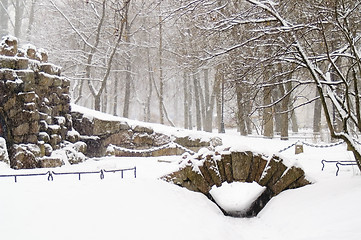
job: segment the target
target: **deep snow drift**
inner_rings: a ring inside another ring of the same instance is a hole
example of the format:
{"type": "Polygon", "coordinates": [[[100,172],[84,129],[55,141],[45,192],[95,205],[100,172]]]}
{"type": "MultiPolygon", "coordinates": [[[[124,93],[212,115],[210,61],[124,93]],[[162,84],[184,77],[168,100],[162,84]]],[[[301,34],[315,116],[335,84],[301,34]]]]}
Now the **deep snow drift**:
{"type": "MultiPolygon", "coordinates": [[[[335,176],[336,167],[332,164],[327,165],[322,172],[320,160],[352,160],[352,154],[346,151],[345,144],[329,148],[315,148],[304,146],[305,153],[294,155],[294,148],[281,152],[282,157],[295,162],[304,169],[309,179],[313,180],[314,184],[298,189],[285,191],[271,200],[256,218],[242,219],[224,216],[217,206],[202,195],[159,180],[159,177],[176,169],[181,156],[146,158],[123,158],[107,157],[99,159],[92,159],[77,165],[68,165],[52,170],[57,172],[94,171],[102,169],[111,169],[137,167],[137,176],[135,180],[132,172],[125,172],[122,180],[119,173],[107,173],[102,181],[97,174],[82,176],[81,182],[76,175],[66,176],[54,176],[54,181],[47,181],[47,176],[29,177],[19,177],[16,184],[13,178],[0,178],[0,239],[14,240],[32,239],[36,240],[49,239],[150,239],[227,239],[231,240],[252,239],[286,240],[290,239],[325,240],[339,239],[358,240],[361,235],[360,221],[361,205],[361,177],[356,167],[343,167],[338,177],[335,176]]],[[[273,154],[295,142],[242,137],[224,133],[222,137],[225,145],[235,148],[253,149],[268,155],[273,154]]],[[[21,170],[13,170],[3,163],[0,163],[0,174],[45,172],[49,169],[21,170]]]]}

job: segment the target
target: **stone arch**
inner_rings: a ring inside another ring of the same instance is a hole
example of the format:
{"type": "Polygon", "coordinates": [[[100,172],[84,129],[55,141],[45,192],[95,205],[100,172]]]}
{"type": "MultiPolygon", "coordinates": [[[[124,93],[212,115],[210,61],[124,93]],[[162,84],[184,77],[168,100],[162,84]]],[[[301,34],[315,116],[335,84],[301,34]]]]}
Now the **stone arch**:
{"type": "Polygon", "coordinates": [[[241,214],[235,214],[225,211],[219,206],[226,215],[246,217],[256,216],[260,212],[270,199],[285,190],[301,187],[311,183],[306,179],[304,171],[302,169],[291,164],[285,164],[284,160],[278,156],[267,157],[263,155],[247,151],[241,152],[235,151],[233,152],[223,152],[222,154],[215,152],[209,152],[206,154],[200,154],[190,157],[185,157],[182,162],[179,170],[162,177],[162,179],[193,191],[200,192],[207,196],[211,200],[215,202],[209,192],[213,186],[221,186],[223,182],[231,183],[234,182],[256,182],[260,185],[266,187],[266,190],[252,203],[251,207],[241,214]]]}

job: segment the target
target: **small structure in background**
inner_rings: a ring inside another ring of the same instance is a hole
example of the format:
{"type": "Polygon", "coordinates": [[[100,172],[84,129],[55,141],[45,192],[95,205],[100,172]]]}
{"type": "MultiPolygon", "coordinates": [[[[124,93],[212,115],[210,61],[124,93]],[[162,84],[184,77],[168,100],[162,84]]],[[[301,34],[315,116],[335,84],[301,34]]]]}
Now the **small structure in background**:
{"type": "Polygon", "coordinates": [[[304,152],[303,147],[303,143],[301,142],[297,142],[295,145],[295,154],[299,154],[304,152]]]}

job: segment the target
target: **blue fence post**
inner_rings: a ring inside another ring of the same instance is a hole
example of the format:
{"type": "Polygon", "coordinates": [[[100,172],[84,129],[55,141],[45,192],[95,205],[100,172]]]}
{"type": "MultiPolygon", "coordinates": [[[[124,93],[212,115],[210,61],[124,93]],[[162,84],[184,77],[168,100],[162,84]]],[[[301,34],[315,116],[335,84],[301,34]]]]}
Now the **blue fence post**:
{"type": "Polygon", "coordinates": [[[53,181],[53,175],[51,171],[48,171],[48,181],[53,181]]]}

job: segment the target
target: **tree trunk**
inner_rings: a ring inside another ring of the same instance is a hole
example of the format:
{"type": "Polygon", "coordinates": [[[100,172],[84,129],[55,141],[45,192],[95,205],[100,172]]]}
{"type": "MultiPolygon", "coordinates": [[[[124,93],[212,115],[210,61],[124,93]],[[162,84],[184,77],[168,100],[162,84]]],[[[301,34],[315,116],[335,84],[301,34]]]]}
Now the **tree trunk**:
{"type": "Polygon", "coordinates": [[[210,103],[207,109],[206,114],[206,123],[204,127],[204,130],[208,132],[212,132],[213,130],[213,116],[215,101],[215,93],[211,95],[210,103]]]}
{"type": "Polygon", "coordinates": [[[216,69],[215,82],[216,86],[215,90],[216,88],[215,96],[216,94],[216,103],[217,121],[217,128],[219,133],[221,133],[222,129],[222,101],[221,86],[222,82],[223,84],[224,78],[223,74],[222,72],[220,64],[216,69]]]}
{"type": "Polygon", "coordinates": [[[246,114],[247,112],[246,120],[247,132],[249,135],[252,134],[252,123],[250,118],[250,114],[252,109],[251,103],[249,100],[246,104],[246,114]]]}
{"type": "MultiPolygon", "coordinates": [[[[291,115],[292,131],[292,132],[297,133],[298,133],[299,130],[298,125],[297,118],[294,110],[293,112],[292,110],[291,115]]],[[[292,108],[292,105],[289,107],[292,108]]]]}
{"type": "Polygon", "coordinates": [[[0,9],[0,37],[1,37],[8,34],[8,22],[9,18],[8,13],[8,0],[1,0],[0,9]]]}
{"type": "Polygon", "coordinates": [[[114,96],[113,103],[113,114],[114,116],[118,116],[117,112],[118,110],[118,80],[119,82],[118,76],[119,75],[115,74],[114,79],[114,85],[113,98],[114,96]]]}
{"type": "Polygon", "coordinates": [[[241,86],[241,84],[237,84],[236,87],[237,105],[238,109],[237,110],[237,122],[239,130],[241,135],[246,136],[247,134],[247,130],[245,118],[245,109],[243,101],[244,101],[243,96],[243,90],[241,86]]]}
{"type": "Polygon", "coordinates": [[[152,80],[153,76],[152,68],[150,66],[150,69],[148,79],[148,93],[146,107],[147,108],[146,115],[146,121],[149,122],[151,121],[151,103],[153,88],[152,80]]]}
{"type": "Polygon", "coordinates": [[[184,128],[187,129],[189,128],[189,99],[188,86],[189,88],[188,77],[186,71],[184,71],[183,76],[183,83],[184,101],[184,128]]]}
{"type": "Polygon", "coordinates": [[[274,126],[273,121],[273,110],[271,106],[268,105],[271,105],[272,101],[271,96],[272,98],[272,88],[270,87],[265,87],[263,91],[263,102],[264,106],[268,106],[263,109],[263,120],[264,132],[264,136],[268,138],[272,138],[274,137],[274,133],[273,126],[274,126]]]}
{"type": "MultiPolygon", "coordinates": [[[[291,119],[292,128],[292,132],[297,133],[298,131],[298,127],[297,118],[294,110],[292,110],[288,115],[288,119],[291,119]]],[[[287,82],[285,85],[287,92],[291,92],[292,90],[292,82],[287,82]]],[[[285,108],[288,107],[289,109],[293,109],[293,104],[291,100],[291,96],[290,94],[288,101],[287,99],[288,105],[289,106],[285,106],[285,108]]],[[[289,123],[289,120],[288,121],[289,123]]]]}
{"type": "Polygon", "coordinates": [[[19,0],[17,0],[14,2],[15,14],[15,22],[14,33],[15,37],[20,38],[21,32],[22,24],[24,9],[24,5],[23,1],[19,0]]]}
{"type": "Polygon", "coordinates": [[[198,75],[197,77],[198,81],[197,81],[199,93],[201,112],[202,128],[204,130],[206,114],[206,105],[207,103],[205,101],[205,96],[203,94],[203,89],[201,85],[199,74],[196,75],[198,75]]]}
{"type": "Polygon", "coordinates": [[[204,76],[204,99],[202,104],[204,104],[203,111],[204,109],[203,118],[203,130],[209,132],[211,132],[212,131],[212,116],[209,116],[210,100],[209,78],[209,76],[208,67],[203,70],[204,76]],[[211,126],[209,126],[209,122],[210,124],[211,126]]]}
{"type": "Polygon", "coordinates": [[[280,84],[279,86],[280,94],[281,96],[285,96],[283,100],[280,103],[280,109],[282,113],[280,114],[281,128],[280,127],[281,140],[288,140],[289,138],[288,125],[289,127],[289,118],[288,109],[290,98],[290,93],[289,95],[287,90],[287,93],[283,84],[280,84]],[[286,97],[285,94],[288,94],[286,97]]]}
{"type": "Polygon", "coordinates": [[[217,77],[214,81],[213,86],[212,92],[209,99],[208,98],[208,102],[206,106],[206,119],[204,127],[204,130],[208,132],[212,132],[213,128],[213,118],[214,106],[215,104],[217,91],[219,91],[219,85],[217,77]]]}
{"type": "Polygon", "coordinates": [[[98,111],[100,111],[101,107],[101,95],[96,95],[94,98],[94,109],[98,111]]]}
{"type": "Polygon", "coordinates": [[[188,104],[189,112],[188,117],[189,115],[188,123],[189,127],[188,129],[192,130],[193,128],[193,107],[192,109],[193,101],[193,90],[191,81],[190,76],[191,75],[187,74],[188,86],[189,93],[188,94],[188,104]]]}
{"type": "Polygon", "coordinates": [[[196,118],[197,130],[202,130],[202,124],[200,102],[200,98],[198,86],[199,85],[198,82],[199,81],[196,75],[197,74],[193,74],[193,78],[194,92],[195,103],[196,113],[196,118]]]}
{"type": "Polygon", "coordinates": [[[130,43],[130,26],[128,20],[129,19],[125,19],[125,36],[123,37],[126,43],[127,43],[128,51],[125,52],[126,69],[125,86],[124,100],[123,117],[128,118],[129,118],[130,95],[131,91],[131,62],[130,43]]]}
{"type": "MultiPolygon", "coordinates": [[[[164,114],[164,116],[172,127],[175,127],[175,125],[171,119],[170,119],[165,106],[163,103],[162,108],[162,110],[164,114]]],[[[155,80],[153,79],[154,80],[153,83],[154,86],[159,100],[160,97],[160,93],[158,88],[157,87],[155,80]]]]}
{"type": "Polygon", "coordinates": [[[31,3],[30,11],[29,15],[29,19],[28,26],[26,33],[27,37],[26,35],[28,41],[31,41],[31,39],[30,39],[32,35],[32,30],[34,22],[35,7],[37,0],[32,0],[31,3]]]}
{"type": "Polygon", "coordinates": [[[106,113],[107,112],[108,98],[108,90],[106,86],[104,89],[104,94],[102,94],[101,109],[102,109],[101,111],[106,113]]]}
{"type": "MultiPolygon", "coordinates": [[[[282,125],[282,117],[280,113],[282,111],[282,107],[281,104],[276,104],[273,106],[274,110],[274,126],[276,135],[277,135],[281,133],[282,125]]],[[[280,99],[283,95],[281,91],[280,87],[275,86],[273,91],[272,92],[272,98],[275,100],[273,101],[280,99]]],[[[284,93],[284,88],[283,91],[284,93]]]]}
{"type": "Polygon", "coordinates": [[[149,122],[150,122],[151,118],[151,103],[153,88],[153,83],[152,85],[153,79],[153,69],[150,62],[150,55],[149,48],[147,49],[148,65],[148,93],[146,107],[147,108],[146,115],[146,121],[149,122]]]}
{"type": "Polygon", "coordinates": [[[163,30],[162,29],[163,25],[162,22],[162,18],[160,14],[159,16],[159,103],[160,123],[163,124],[164,124],[164,113],[163,109],[164,101],[164,88],[163,69],[163,38],[162,34],[163,30]]]}
{"type": "MultiPolygon", "coordinates": [[[[316,105],[314,105],[313,124],[313,132],[314,136],[319,136],[321,132],[321,113],[322,109],[321,102],[319,99],[317,99],[314,104],[316,105]]],[[[316,91],[316,96],[317,98],[318,94],[316,91]]]]}

